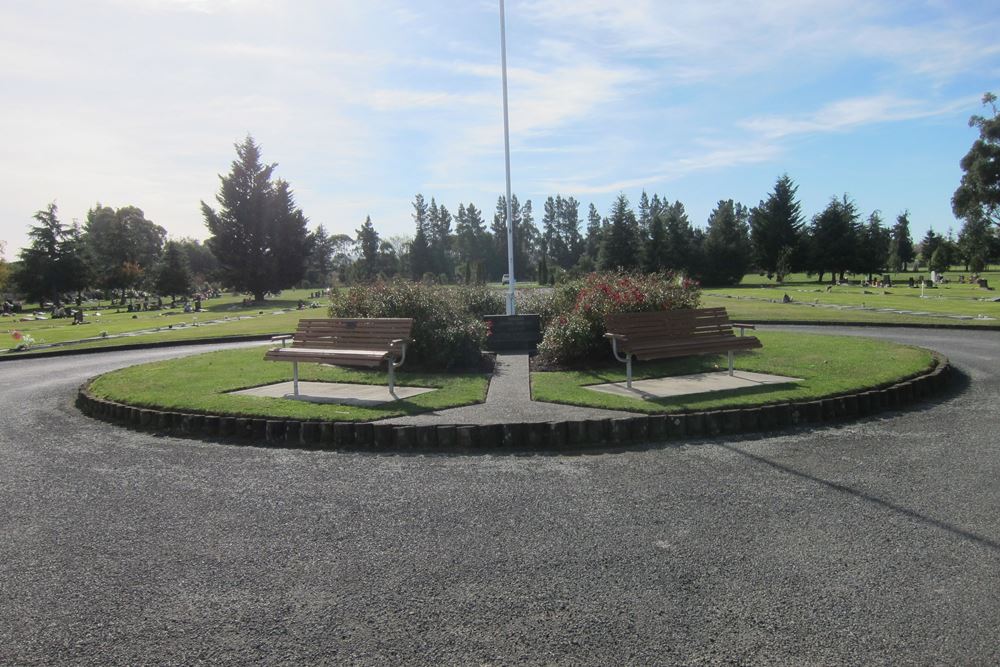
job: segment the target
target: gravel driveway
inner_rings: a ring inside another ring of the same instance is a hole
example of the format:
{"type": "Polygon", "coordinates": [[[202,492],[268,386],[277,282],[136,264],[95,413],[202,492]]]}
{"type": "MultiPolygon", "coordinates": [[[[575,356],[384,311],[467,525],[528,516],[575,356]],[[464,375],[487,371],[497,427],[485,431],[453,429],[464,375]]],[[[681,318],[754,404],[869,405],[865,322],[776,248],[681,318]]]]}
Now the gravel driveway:
{"type": "Polygon", "coordinates": [[[411,456],[281,450],[211,444],[133,432],[88,419],[73,407],[76,387],[88,376],[137,361],[197,352],[198,348],[113,353],[0,363],[0,664],[507,664],[516,663],[597,664],[1000,664],[1000,336],[997,332],[837,329],[926,345],[947,354],[964,376],[951,394],[924,408],[846,425],[765,437],[733,438],[586,456],[411,456]]]}

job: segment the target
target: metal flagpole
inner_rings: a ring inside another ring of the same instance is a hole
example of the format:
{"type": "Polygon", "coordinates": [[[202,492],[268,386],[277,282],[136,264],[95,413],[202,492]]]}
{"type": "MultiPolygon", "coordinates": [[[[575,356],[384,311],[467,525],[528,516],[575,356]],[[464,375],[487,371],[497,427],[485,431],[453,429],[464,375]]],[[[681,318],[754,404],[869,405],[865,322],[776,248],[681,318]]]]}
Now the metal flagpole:
{"type": "Polygon", "coordinates": [[[506,214],[508,261],[508,274],[509,278],[507,300],[506,315],[516,315],[515,294],[514,252],[512,221],[512,206],[510,162],[508,104],[506,58],[505,19],[504,0],[499,0],[500,16],[501,52],[502,76],[505,157],[506,177],[506,214]]]}

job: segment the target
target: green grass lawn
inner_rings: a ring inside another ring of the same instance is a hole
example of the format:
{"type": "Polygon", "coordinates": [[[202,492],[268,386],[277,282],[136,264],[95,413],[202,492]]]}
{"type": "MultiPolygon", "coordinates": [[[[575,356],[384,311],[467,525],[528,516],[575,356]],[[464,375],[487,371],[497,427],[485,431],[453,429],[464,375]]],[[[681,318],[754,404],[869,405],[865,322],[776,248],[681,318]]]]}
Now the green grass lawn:
{"type": "Polygon", "coordinates": [[[286,333],[294,330],[301,317],[327,317],[327,299],[309,299],[310,290],[285,290],[280,297],[269,298],[263,305],[243,305],[241,296],[228,296],[202,301],[202,312],[184,314],[182,304],[173,309],[128,313],[107,304],[84,304],[86,324],[72,325],[72,318],[51,319],[21,322],[20,318],[28,315],[31,311],[0,320],[0,331],[6,335],[6,345],[12,349],[17,343],[11,333],[16,330],[33,338],[35,347],[54,343],[65,344],[55,348],[37,347],[33,350],[105,347],[141,342],[177,341],[225,336],[286,333]],[[318,303],[321,307],[296,310],[300,299],[308,303],[318,303]],[[107,338],[102,338],[102,332],[106,332],[107,338]]]}
{"type": "MultiPolygon", "coordinates": [[[[703,410],[815,399],[890,383],[925,370],[932,365],[933,356],[928,350],[864,338],[767,331],[756,333],[763,344],[763,348],[735,355],[735,367],[740,370],[803,378],[801,383],[767,386],[751,390],[728,391],[652,400],[626,398],[588,390],[584,386],[612,382],[625,382],[625,365],[620,363],[589,371],[555,372],[535,372],[531,375],[532,395],[535,400],[609,409],[654,413],[703,410]]],[[[687,358],[657,362],[638,362],[634,364],[633,379],[645,379],[722,370],[727,367],[726,355],[687,358]]]]}
{"type": "MultiPolygon", "coordinates": [[[[1000,292],[957,282],[958,270],[944,274],[951,277],[951,281],[932,289],[911,288],[907,286],[907,277],[916,278],[927,273],[893,274],[894,288],[862,287],[858,285],[829,287],[801,274],[792,274],[781,286],[767,280],[766,276],[748,275],[738,287],[703,290],[702,306],[725,306],[733,319],[782,321],[793,320],[880,323],[989,326],[1000,327],[1000,303],[991,300],[1000,297],[1000,292]],[[785,294],[790,297],[792,303],[782,303],[785,294]]],[[[992,286],[1000,283],[1000,272],[988,272],[981,274],[992,286]]]]}
{"type": "MultiPolygon", "coordinates": [[[[92,381],[90,389],[95,396],[135,406],[157,408],[181,412],[311,420],[350,421],[368,421],[478,403],[484,401],[489,379],[483,374],[442,374],[397,372],[397,386],[434,387],[435,391],[374,407],[364,407],[310,403],[290,399],[255,397],[226,394],[230,391],[292,380],[292,363],[263,361],[265,346],[196,355],[174,360],[137,365],[100,376],[92,381]]],[[[353,370],[306,363],[299,366],[300,380],[387,385],[386,372],[353,370]]]]}

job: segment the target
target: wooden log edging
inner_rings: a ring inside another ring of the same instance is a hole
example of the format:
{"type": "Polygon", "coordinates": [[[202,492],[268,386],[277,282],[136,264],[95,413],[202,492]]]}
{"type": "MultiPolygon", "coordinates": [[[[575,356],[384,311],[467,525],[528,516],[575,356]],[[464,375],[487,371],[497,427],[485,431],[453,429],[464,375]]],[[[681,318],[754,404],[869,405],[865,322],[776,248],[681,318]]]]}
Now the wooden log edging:
{"type": "Polygon", "coordinates": [[[464,453],[531,451],[593,450],[728,435],[778,431],[792,427],[864,418],[909,406],[945,389],[952,370],[948,359],[935,353],[932,368],[889,385],[816,400],[764,405],[755,407],[563,422],[541,422],[476,425],[462,424],[412,426],[371,423],[312,421],[184,413],[128,405],[92,396],[87,382],[78,390],[77,405],[86,416],[135,429],[191,438],[216,440],[258,446],[387,452],[464,453]]]}

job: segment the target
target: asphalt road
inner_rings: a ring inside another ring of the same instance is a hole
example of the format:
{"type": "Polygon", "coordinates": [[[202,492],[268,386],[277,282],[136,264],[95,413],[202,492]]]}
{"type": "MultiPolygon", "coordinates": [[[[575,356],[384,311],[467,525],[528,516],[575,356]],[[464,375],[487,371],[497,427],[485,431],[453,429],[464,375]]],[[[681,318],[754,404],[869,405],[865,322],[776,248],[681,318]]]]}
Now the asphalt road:
{"type": "Polygon", "coordinates": [[[132,432],[83,417],[73,406],[74,390],[87,376],[144,359],[192,353],[198,349],[116,353],[0,363],[0,664],[536,664],[1000,664],[1000,359],[1000,333],[958,331],[864,330],[860,333],[925,344],[948,355],[964,375],[949,395],[920,409],[846,425],[769,437],[735,438],[584,456],[399,456],[226,446],[132,432]]]}

